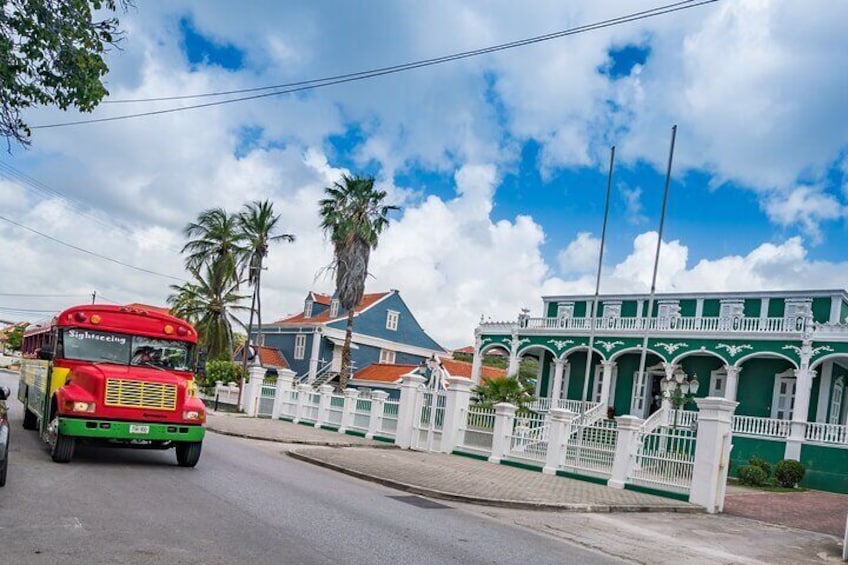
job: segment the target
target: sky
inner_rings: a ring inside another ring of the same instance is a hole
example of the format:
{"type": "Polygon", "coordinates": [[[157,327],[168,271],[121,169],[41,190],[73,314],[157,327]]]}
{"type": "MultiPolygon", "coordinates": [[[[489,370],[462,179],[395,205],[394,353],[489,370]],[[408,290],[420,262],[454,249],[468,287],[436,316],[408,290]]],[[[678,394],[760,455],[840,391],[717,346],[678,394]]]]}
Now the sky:
{"type": "MultiPolygon", "coordinates": [[[[32,147],[0,154],[0,320],[37,319],[96,295],[103,302],[164,304],[172,285],[187,278],[182,264],[183,227],[210,206],[237,212],[248,201],[270,198],[296,242],[272,247],[263,279],[263,319],[273,320],[301,310],[308,290],[333,292],[333,281],[322,271],[333,255],[319,225],[317,203],[326,188],[345,174],[372,174],[398,210],[372,256],[366,292],[397,289],[423,327],[446,348],[469,345],[480,317],[513,321],[524,307],[541,316],[542,295],[593,292],[611,147],[617,149],[600,293],[649,290],[672,127],[678,125],[657,287],[661,291],[777,290],[848,287],[845,247],[848,208],[848,40],[843,31],[848,4],[821,0],[725,0],[664,15],[397,74],[241,102],[132,119],[33,130],[32,147]]],[[[109,97],[91,115],[40,107],[24,114],[29,125],[40,126],[186,106],[220,99],[121,102],[243,89],[308,80],[417,61],[552,33],[664,5],[662,1],[453,1],[351,3],[338,1],[177,1],[142,3],[119,15],[125,36],[107,55],[109,97]]]]}

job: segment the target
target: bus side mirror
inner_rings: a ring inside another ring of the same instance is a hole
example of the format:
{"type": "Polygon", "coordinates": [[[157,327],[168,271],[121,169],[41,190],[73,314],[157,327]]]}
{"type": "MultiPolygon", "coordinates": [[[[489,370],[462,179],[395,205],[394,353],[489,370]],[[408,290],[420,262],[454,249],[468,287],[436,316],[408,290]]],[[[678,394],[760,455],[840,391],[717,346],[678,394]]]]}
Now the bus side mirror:
{"type": "Polygon", "coordinates": [[[10,389],[7,387],[0,387],[0,400],[5,400],[9,399],[11,392],[10,394],[10,389]]]}
{"type": "Polygon", "coordinates": [[[49,349],[40,349],[37,354],[37,358],[41,360],[45,360],[49,361],[54,359],[54,352],[49,349]]]}

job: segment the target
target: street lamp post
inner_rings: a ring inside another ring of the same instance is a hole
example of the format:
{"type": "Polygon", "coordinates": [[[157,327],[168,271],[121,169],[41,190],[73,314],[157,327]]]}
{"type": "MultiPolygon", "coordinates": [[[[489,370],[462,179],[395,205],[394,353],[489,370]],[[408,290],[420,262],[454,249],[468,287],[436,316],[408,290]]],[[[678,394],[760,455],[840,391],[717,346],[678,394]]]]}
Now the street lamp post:
{"type": "Polygon", "coordinates": [[[695,375],[690,377],[682,371],[677,371],[668,378],[662,379],[660,385],[663,397],[670,402],[674,410],[674,416],[673,429],[677,428],[678,411],[694,398],[699,388],[700,384],[695,375]]]}

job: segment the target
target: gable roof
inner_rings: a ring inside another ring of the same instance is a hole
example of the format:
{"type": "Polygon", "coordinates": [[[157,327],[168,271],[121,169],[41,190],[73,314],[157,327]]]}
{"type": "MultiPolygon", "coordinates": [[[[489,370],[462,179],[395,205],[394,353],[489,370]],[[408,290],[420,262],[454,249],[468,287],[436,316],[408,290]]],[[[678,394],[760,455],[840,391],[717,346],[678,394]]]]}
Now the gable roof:
{"type": "MultiPolygon", "coordinates": [[[[252,345],[250,349],[259,350],[260,363],[263,367],[286,368],[290,367],[284,355],[277,349],[273,347],[252,345]]],[[[241,361],[242,345],[235,351],[233,359],[237,361],[241,361]]],[[[251,361],[255,354],[248,354],[248,360],[251,361]]]]}
{"type": "MultiPolygon", "coordinates": [[[[346,315],[330,318],[329,313],[329,309],[307,318],[304,316],[303,311],[297,314],[274,322],[269,325],[315,325],[345,318],[346,315]]],[[[365,294],[360,302],[354,309],[356,315],[369,308],[377,302],[390,294],[392,291],[386,292],[365,294]]],[[[321,295],[314,293],[310,293],[315,297],[327,298],[327,305],[329,305],[331,298],[326,295],[321,295]]]]}
{"type": "Polygon", "coordinates": [[[418,365],[394,364],[389,364],[375,363],[356,372],[353,377],[354,380],[393,383],[397,381],[404,375],[418,368],[418,365]]]}
{"type": "Polygon", "coordinates": [[[315,291],[310,291],[310,296],[314,303],[320,304],[325,306],[329,306],[331,302],[332,298],[330,295],[323,294],[314,292],[315,291]]]}
{"type": "MultiPolygon", "coordinates": [[[[442,359],[443,366],[448,372],[452,376],[471,378],[471,374],[472,364],[466,362],[449,359],[442,359]]],[[[481,368],[480,380],[492,380],[506,377],[508,372],[504,369],[500,369],[483,365],[481,368]]]]}
{"type": "Polygon", "coordinates": [[[470,345],[468,346],[453,350],[452,353],[461,353],[465,354],[474,355],[475,351],[475,349],[474,345],[470,345]]]}

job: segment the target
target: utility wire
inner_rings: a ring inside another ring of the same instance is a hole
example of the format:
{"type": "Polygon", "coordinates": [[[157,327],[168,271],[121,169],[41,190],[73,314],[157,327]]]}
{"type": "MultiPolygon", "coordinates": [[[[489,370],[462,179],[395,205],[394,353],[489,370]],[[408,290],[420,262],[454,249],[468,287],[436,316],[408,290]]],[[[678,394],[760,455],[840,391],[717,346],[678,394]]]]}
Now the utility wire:
{"type": "Polygon", "coordinates": [[[23,293],[0,293],[0,297],[26,297],[55,298],[77,298],[84,297],[89,295],[81,294],[55,294],[23,293]]]}
{"type": "Polygon", "coordinates": [[[185,282],[183,278],[176,277],[171,275],[161,273],[127,263],[83,248],[69,243],[44,233],[0,215],[0,220],[4,221],[30,232],[43,237],[61,245],[74,249],[81,252],[140,272],[141,272],[182,282],[185,282]]]}
{"type": "MultiPolygon", "coordinates": [[[[94,207],[76,199],[70,197],[52,188],[48,185],[30,176],[8,163],[0,162],[0,176],[5,178],[15,183],[19,183],[26,189],[30,189],[42,195],[58,198],[64,202],[78,213],[91,219],[102,226],[120,231],[128,241],[135,243],[135,237],[158,244],[154,240],[140,236],[136,236],[130,229],[115,222],[107,221],[90,212],[94,207]]],[[[161,246],[171,251],[179,253],[179,249],[166,246],[161,246]]]]}
{"type": "Polygon", "coordinates": [[[121,102],[145,102],[227,95],[232,93],[253,92],[260,90],[274,90],[269,92],[211,102],[122,115],[31,126],[31,129],[44,129],[86,124],[109,122],[141,117],[167,114],[282,95],[383,76],[506,50],[623,24],[714,3],[719,0],[685,0],[663,6],[565,30],[456,54],[370,70],[267,87],[173,97],[127,100],[121,102]]]}

